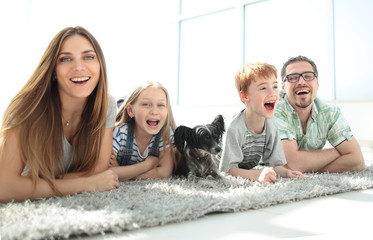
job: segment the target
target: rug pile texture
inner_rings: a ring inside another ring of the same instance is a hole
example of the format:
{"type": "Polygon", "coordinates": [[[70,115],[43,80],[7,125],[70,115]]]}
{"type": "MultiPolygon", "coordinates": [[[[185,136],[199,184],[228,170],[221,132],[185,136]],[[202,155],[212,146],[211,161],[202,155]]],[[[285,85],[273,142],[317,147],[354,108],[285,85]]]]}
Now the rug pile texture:
{"type": "Polygon", "coordinates": [[[68,238],[74,236],[104,234],[110,232],[119,232],[197,219],[207,214],[212,213],[236,212],[262,208],[278,204],[292,202],[344,192],[369,188],[373,188],[373,166],[368,166],[365,171],[357,173],[329,174],[306,174],[306,179],[302,180],[279,178],[276,183],[261,184],[238,178],[229,177],[226,181],[209,180],[189,181],[182,179],[173,179],[143,180],[122,182],[120,188],[112,191],[76,194],[72,196],[60,197],[15,203],[0,204],[0,232],[2,240],[15,239],[53,239],[68,238]]]}

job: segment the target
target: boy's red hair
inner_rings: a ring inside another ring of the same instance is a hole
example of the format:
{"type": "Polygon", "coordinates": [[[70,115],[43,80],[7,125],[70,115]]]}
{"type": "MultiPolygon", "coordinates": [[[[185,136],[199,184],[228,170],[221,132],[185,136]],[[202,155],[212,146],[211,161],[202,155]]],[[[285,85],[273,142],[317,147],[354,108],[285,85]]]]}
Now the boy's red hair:
{"type": "Polygon", "coordinates": [[[248,88],[250,86],[251,82],[255,82],[259,79],[267,79],[273,76],[277,79],[277,72],[276,67],[267,63],[256,62],[254,63],[247,63],[240,68],[236,74],[235,79],[235,83],[238,93],[242,92],[246,94],[247,94],[248,88]]]}

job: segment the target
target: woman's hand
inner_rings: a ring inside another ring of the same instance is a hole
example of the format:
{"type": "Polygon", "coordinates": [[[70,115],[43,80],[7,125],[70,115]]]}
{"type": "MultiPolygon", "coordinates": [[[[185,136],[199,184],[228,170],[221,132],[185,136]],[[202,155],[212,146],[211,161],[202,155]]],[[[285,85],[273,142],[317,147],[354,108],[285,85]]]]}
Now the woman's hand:
{"type": "Polygon", "coordinates": [[[120,187],[118,176],[115,172],[109,169],[105,171],[87,178],[90,185],[90,187],[88,191],[97,191],[101,192],[118,188],[120,187]]]}

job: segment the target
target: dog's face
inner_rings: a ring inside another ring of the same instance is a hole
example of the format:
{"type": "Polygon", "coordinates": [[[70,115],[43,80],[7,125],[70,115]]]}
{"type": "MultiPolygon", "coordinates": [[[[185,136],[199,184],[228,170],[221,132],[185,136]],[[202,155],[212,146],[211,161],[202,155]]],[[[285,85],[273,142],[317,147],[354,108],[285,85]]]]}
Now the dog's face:
{"type": "Polygon", "coordinates": [[[222,148],[218,145],[221,142],[222,136],[225,130],[223,117],[220,115],[218,115],[211,124],[201,125],[196,126],[192,128],[181,126],[175,129],[174,138],[175,145],[178,150],[183,153],[185,148],[191,148],[203,150],[212,154],[216,154],[220,152],[222,148]]]}

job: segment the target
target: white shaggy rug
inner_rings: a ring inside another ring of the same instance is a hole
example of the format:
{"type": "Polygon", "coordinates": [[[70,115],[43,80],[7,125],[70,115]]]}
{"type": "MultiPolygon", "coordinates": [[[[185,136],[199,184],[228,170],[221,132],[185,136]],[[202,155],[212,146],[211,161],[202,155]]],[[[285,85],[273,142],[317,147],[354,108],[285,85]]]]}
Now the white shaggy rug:
{"type": "Polygon", "coordinates": [[[107,232],[118,232],[196,219],[213,212],[235,212],[261,208],[269,206],[355,190],[373,188],[373,166],[368,166],[365,171],[358,173],[328,174],[306,174],[306,180],[286,179],[279,179],[275,184],[261,184],[237,178],[229,178],[229,184],[212,180],[204,180],[197,182],[189,182],[185,180],[173,179],[133,181],[122,182],[119,189],[108,192],[84,193],[71,196],[46,199],[16,203],[0,204],[0,234],[2,240],[13,239],[53,239],[68,238],[73,236],[103,234],[107,232]]]}

